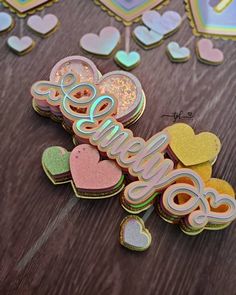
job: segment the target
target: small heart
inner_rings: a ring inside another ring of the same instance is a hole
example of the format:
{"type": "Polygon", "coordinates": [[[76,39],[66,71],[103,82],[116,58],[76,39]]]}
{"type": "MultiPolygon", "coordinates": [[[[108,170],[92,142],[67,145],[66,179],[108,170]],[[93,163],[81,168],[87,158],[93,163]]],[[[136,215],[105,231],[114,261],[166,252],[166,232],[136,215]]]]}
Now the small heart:
{"type": "Polygon", "coordinates": [[[125,218],[122,222],[120,226],[120,243],[125,247],[131,250],[139,251],[143,251],[149,248],[151,244],[152,238],[150,232],[145,227],[145,225],[142,219],[137,216],[134,216],[130,215],[125,218]]]}
{"type": "Polygon", "coordinates": [[[181,25],[182,19],[181,17],[177,12],[173,11],[167,11],[162,15],[156,11],[151,10],[153,11],[147,11],[143,14],[142,19],[143,23],[149,28],[157,33],[158,33],[165,36],[169,35],[172,33],[177,30],[177,28],[181,25]]]}
{"type": "Polygon", "coordinates": [[[213,48],[213,42],[210,40],[206,39],[202,39],[197,42],[197,55],[200,61],[204,63],[215,65],[222,64],[224,60],[224,55],[222,51],[218,49],[213,48]]]}
{"type": "Polygon", "coordinates": [[[76,188],[81,191],[94,191],[96,192],[103,191],[103,192],[111,190],[118,184],[122,177],[122,172],[119,166],[114,161],[110,160],[106,160],[100,161],[100,157],[99,153],[96,148],[90,145],[86,144],[81,144],[72,150],[70,158],[70,165],[72,177],[74,183],[76,188]]]}
{"type": "Polygon", "coordinates": [[[137,26],[134,30],[133,34],[135,38],[145,46],[150,47],[157,45],[162,41],[163,37],[163,35],[162,35],[151,30],[150,30],[144,26],[137,26]]]}
{"type": "Polygon", "coordinates": [[[208,132],[203,132],[195,136],[194,130],[188,125],[183,123],[179,123],[168,127],[166,129],[170,136],[170,142],[169,146],[171,150],[177,159],[182,162],[186,166],[190,166],[199,164],[210,161],[216,157],[220,151],[221,145],[219,138],[215,134],[208,132]]]}
{"type": "Polygon", "coordinates": [[[48,14],[43,17],[41,17],[37,15],[30,16],[28,19],[27,24],[32,30],[39,34],[44,36],[47,35],[53,31],[54,31],[58,24],[58,19],[55,15],[51,14],[48,14]]]}
{"type": "Polygon", "coordinates": [[[10,48],[16,53],[20,55],[22,55],[28,53],[34,46],[34,42],[30,37],[26,36],[22,37],[23,38],[19,38],[16,36],[11,36],[10,38],[9,36],[7,43],[10,48]]]}
{"type": "Polygon", "coordinates": [[[4,12],[0,12],[0,33],[7,31],[8,31],[13,27],[14,23],[13,19],[10,14],[4,12]]]}
{"type": "Polygon", "coordinates": [[[137,52],[133,51],[128,53],[122,50],[121,50],[117,52],[115,56],[115,60],[119,66],[120,65],[123,68],[127,70],[130,70],[136,67],[139,63],[141,59],[140,54],[137,52]]]}
{"type": "Polygon", "coordinates": [[[48,175],[52,182],[57,182],[57,180],[63,178],[69,174],[70,174],[70,166],[69,162],[70,154],[67,150],[61,147],[57,146],[47,148],[43,153],[42,158],[42,165],[47,175],[48,175]]]}
{"type": "Polygon", "coordinates": [[[120,40],[120,33],[115,27],[109,26],[110,27],[106,27],[101,30],[99,36],[95,34],[91,33],[85,35],[81,38],[80,42],[80,46],[85,50],[90,53],[103,56],[110,56],[118,44],[120,40]]]}
{"type": "Polygon", "coordinates": [[[185,47],[180,47],[178,43],[176,42],[170,42],[167,47],[167,51],[169,58],[170,56],[171,61],[176,62],[184,62],[189,60],[191,54],[189,49],[185,47]]]}

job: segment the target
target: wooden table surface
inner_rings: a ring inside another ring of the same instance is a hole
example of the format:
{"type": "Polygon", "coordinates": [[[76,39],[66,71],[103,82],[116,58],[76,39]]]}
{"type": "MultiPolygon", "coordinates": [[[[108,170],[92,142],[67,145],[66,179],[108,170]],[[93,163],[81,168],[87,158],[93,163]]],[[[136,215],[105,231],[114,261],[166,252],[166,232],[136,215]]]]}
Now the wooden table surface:
{"type": "MultiPolygon", "coordinates": [[[[26,29],[26,20],[21,20],[16,17],[16,25],[12,33],[5,34],[0,37],[0,74],[1,124],[0,164],[1,170],[0,228],[1,240],[0,294],[80,294],[137,294],[165,294],[228,295],[235,294],[236,271],[236,222],[224,230],[216,232],[205,231],[197,237],[189,237],[182,233],[177,226],[166,223],[154,211],[145,224],[152,234],[153,241],[150,249],[143,253],[133,253],[119,245],[119,226],[121,221],[127,214],[120,206],[118,197],[99,201],[80,200],[75,198],[70,185],[53,186],[43,172],[40,161],[43,150],[49,146],[60,145],[68,149],[73,149],[72,137],[59,125],[48,119],[41,117],[34,112],[31,106],[30,86],[37,80],[47,79],[53,65],[62,58],[71,55],[84,55],[78,44],[82,35],[89,32],[98,33],[105,25],[115,25],[122,32],[122,42],[119,48],[124,49],[124,26],[109,16],[89,0],[64,0],[46,9],[44,13],[55,13],[61,21],[60,29],[48,39],[41,39],[26,29]],[[32,36],[36,42],[36,46],[31,53],[23,57],[16,56],[6,47],[6,40],[11,34],[32,36]]],[[[217,40],[213,43],[225,52],[225,61],[223,65],[216,67],[204,65],[197,61],[194,51],[196,40],[185,17],[184,22],[180,30],[168,40],[176,40],[182,45],[187,44],[192,51],[192,59],[184,64],[172,64],[165,55],[165,47],[168,41],[156,49],[144,52],[132,39],[130,44],[131,50],[136,50],[141,54],[142,62],[133,72],[140,80],[147,96],[147,107],[141,119],[131,127],[135,135],[147,139],[165,127],[173,123],[173,119],[162,115],[180,111],[193,113],[193,119],[182,120],[195,128],[196,132],[207,131],[215,132],[224,144],[214,168],[214,176],[229,181],[236,188],[236,155],[235,150],[236,100],[236,42],[217,40]]],[[[87,55],[94,61],[102,73],[118,69],[112,59],[100,59],[87,55]]],[[[185,16],[183,1],[172,0],[166,9],[173,9],[185,16]]]]}

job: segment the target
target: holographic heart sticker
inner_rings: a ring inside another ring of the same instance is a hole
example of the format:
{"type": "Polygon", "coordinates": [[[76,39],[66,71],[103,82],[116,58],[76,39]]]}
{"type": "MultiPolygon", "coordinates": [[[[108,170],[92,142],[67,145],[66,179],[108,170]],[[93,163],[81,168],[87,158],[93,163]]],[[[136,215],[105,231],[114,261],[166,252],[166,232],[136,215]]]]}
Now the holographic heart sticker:
{"type": "Polygon", "coordinates": [[[39,15],[34,15],[28,18],[27,24],[30,29],[37,33],[41,36],[47,36],[56,30],[57,27],[59,23],[58,18],[54,15],[52,14],[48,14],[43,17],[37,16],[39,15]]]}
{"type": "Polygon", "coordinates": [[[102,7],[101,8],[109,13],[109,15],[114,15],[117,20],[121,21],[126,25],[130,25],[134,22],[138,21],[144,12],[151,9],[157,8],[161,8],[161,7],[169,2],[168,0],[127,0],[112,0],[114,1],[106,0],[94,0],[95,4],[96,4],[102,7]]]}
{"type": "Polygon", "coordinates": [[[127,52],[121,50],[117,52],[114,59],[115,59],[115,62],[122,68],[126,70],[131,70],[135,68],[140,62],[141,58],[139,53],[135,51],[127,52]]]}
{"type": "Polygon", "coordinates": [[[3,12],[0,12],[0,33],[7,32],[11,30],[14,26],[14,21],[11,15],[7,13],[3,12]]]}
{"type": "Polygon", "coordinates": [[[33,48],[35,44],[33,40],[29,37],[27,36],[21,37],[23,38],[19,38],[16,36],[12,36],[8,38],[7,43],[11,50],[12,48],[13,52],[19,55],[24,55],[31,51],[33,48]]]}
{"type": "Polygon", "coordinates": [[[236,1],[226,0],[222,0],[217,2],[202,0],[185,0],[187,13],[189,17],[191,25],[193,29],[193,33],[198,36],[212,37],[219,38],[227,39],[236,40],[236,13],[235,15],[236,7],[236,1]]]}
{"type": "Polygon", "coordinates": [[[191,55],[190,51],[188,48],[184,47],[180,47],[178,43],[176,42],[170,42],[167,46],[167,54],[172,62],[185,62],[189,60],[191,55]]]}
{"type": "Polygon", "coordinates": [[[144,26],[138,26],[134,29],[133,34],[134,38],[140,46],[144,47],[144,49],[150,49],[161,44],[161,43],[163,39],[163,35],[150,30],[144,26]]]}
{"type": "Polygon", "coordinates": [[[60,0],[0,0],[0,2],[2,2],[4,6],[9,8],[12,12],[16,13],[17,15],[21,17],[25,17],[29,14],[33,14],[34,13],[38,10],[42,10],[44,6],[49,6],[53,4],[54,2],[58,2],[60,0]]]}
{"type": "Polygon", "coordinates": [[[119,30],[114,27],[110,26],[106,27],[101,30],[99,35],[93,34],[94,33],[89,33],[83,36],[80,41],[80,46],[86,51],[93,54],[99,55],[105,57],[109,57],[114,51],[118,44],[120,40],[120,34],[119,30]]]}

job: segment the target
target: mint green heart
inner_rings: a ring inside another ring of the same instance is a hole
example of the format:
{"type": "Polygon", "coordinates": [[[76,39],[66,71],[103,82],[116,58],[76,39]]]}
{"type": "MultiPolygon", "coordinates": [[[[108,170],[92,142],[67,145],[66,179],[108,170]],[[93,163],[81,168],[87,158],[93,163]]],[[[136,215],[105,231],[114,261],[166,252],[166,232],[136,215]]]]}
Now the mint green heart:
{"type": "Polygon", "coordinates": [[[181,48],[177,42],[170,42],[167,47],[168,50],[172,57],[177,60],[180,59],[185,59],[190,57],[190,50],[188,48],[184,47],[181,48]]]}
{"type": "Polygon", "coordinates": [[[124,51],[121,50],[116,53],[115,58],[119,64],[124,66],[125,68],[129,68],[133,67],[139,63],[141,59],[139,53],[134,51],[128,53],[124,51]]]}
{"type": "Polygon", "coordinates": [[[57,146],[47,148],[43,153],[42,158],[42,164],[48,172],[52,175],[59,175],[70,171],[70,167],[69,163],[70,153],[65,149],[61,147],[57,146]]]}

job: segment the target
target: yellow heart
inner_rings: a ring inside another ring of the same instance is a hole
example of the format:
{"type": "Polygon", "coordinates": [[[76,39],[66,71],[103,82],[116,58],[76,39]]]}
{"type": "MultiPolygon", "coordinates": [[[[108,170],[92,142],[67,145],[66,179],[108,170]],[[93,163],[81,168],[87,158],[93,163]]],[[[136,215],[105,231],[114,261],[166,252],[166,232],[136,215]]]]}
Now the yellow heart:
{"type": "Polygon", "coordinates": [[[208,132],[203,132],[195,136],[194,130],[188,125],[183,123],[178,123],[173,125],[166,128],[166,129],[170,136],[170,142],[169,146],[171,150],[178,160],[182,162],[186,166],[190,166],[200,164],[206,162],[211,161],[216,158],[221,148],[221,144],[219,138],[215,134],[208,132]]]}

